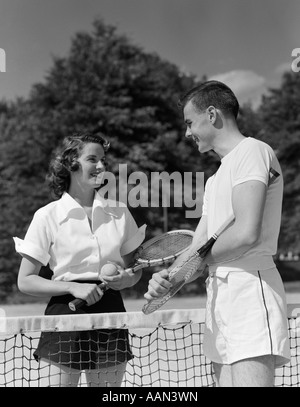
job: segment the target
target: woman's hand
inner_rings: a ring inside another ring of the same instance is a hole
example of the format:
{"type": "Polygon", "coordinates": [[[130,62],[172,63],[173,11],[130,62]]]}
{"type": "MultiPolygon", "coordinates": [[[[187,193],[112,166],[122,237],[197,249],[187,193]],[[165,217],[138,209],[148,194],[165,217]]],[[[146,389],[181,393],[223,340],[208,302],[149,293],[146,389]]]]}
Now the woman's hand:
{"type": "Polygon", "coordinates": [[[123,268],[119,265],[115,263],[108,263],[115,266],[115,272],[114,274],[110,273],[109,274],[101,273],[101,280],[107,284],[108,284],[108,287],[114,290],[121,290],[125,288],[130,287],[136,283],[137,279],[137,278],[136,274],[135,274],[128,272],[123,268]]]}
{"type": "Polygon", "coordinates": [[[104,291],[102,291],[100,287],[96,284],[80,283],[72,282],[71,281],[69,290],[70,294],[76,298],[82,299],[85,300],[88,306],[95,304],[97,302],[103,297],[104,291]]]}

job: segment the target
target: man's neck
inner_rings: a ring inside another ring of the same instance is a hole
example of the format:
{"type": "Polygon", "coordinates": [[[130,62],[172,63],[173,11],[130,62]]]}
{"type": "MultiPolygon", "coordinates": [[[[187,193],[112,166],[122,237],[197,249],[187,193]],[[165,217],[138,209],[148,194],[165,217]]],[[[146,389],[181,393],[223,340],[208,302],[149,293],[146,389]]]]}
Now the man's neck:
{"type": "Polygon", "coordinates": [[[218,155],[221,159],[225,156],[237,146],[245,137],[240,131],[235,122],[228,122],[219,130],[216,136],[215,141],[215,146],[214,150],[218,155]]]}

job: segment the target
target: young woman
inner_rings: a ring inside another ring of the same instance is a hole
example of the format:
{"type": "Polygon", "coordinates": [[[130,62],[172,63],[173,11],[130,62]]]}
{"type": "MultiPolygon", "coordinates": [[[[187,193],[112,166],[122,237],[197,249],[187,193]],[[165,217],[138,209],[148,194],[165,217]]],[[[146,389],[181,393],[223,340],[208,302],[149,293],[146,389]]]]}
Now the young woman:
{"type": "MultiPolygon", "coordinates": [[[[106,153],[110,145],[101,134],[81,133],[66,138],[50,165],[49,175],[50,187],[58,199],[36,211],[24,239],[14,238],[16,250],[22,257],[18,279],[18,288],[29,295],[51,297],[45,311],[45,315],[72,314],[67,304],[74,298],[84,299],[87,304],[76,312],[82,314],[112,312],[126,312],[119,290],[135,285],[140,278],[142,272],[131,275],[123,270],[132,260],[134,251],[144,240],[145,228],[138,228],[126,205],[106,199],[97,191],[101,185],[106,165],[106,153]],[[118,274],[110,279],[109,288],[104,294],[98,286],[100,270],[108,261],[118,265],[118,274]],[[42,265],[49,265],[53,273],[51,281],[38,275],[42,265]]],[[[126,330],[103,330],[84,332],[43,332],[34,356],[40,361],[40,367],[49,369],[49,386],[77,386],[81,371],[85,370],[89,386],[117,386],[121,384],[127,361],[132,358],[126,330]]]]}

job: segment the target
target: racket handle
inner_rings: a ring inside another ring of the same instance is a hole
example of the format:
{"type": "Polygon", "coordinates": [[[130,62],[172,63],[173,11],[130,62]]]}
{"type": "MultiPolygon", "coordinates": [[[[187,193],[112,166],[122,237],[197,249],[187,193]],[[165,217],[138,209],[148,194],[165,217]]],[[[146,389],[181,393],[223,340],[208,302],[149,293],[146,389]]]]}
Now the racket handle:
{"type": "Polygon", "coordinates": [[[214,234],[214,235],[212,236],[217,238],[229,225],[233,222],[235,218],[234,214],[232,214],[219,228],[214,234]]]}
{"type": "Polygon", "coordinates": [[[199,256],[204,259],[215,242],[220,234],[230,225],[235,218],[234,215],[231,215],[219,228],[209,240],[202,246],[197,251],[199,256]]]}
{"type": "MultiPolygon", "coordinates": [[[[86,301],[78,298],[71,301],[70,301],[68,305],[70,310],[74,312],[79,309],[83,306],[86,305],[86,301]]],[[[106,283],[102,282],[102,283],[97,286],[104,292],[107,291],[108,287],[106,283]]]]}
{"type": "Polygon", "coordinates": [[[74,300],[70,302],[69,302],[68,306],[69,305],[70,310],[74,312],[80,308],[87,303],[86,302],[86,301],[82,299],[78,299],[78,298],[74,300]]]}

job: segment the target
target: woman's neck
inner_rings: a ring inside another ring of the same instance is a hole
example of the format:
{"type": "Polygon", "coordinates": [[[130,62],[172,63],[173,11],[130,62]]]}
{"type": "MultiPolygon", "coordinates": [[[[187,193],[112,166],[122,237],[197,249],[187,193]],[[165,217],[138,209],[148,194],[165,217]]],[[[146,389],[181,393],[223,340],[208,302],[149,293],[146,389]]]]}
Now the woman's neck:
{"type": "Polygon", "coordinates": [[[84,190],[81,189],[71,184],[71,185],[68,192],[70,196],[74,199],[84,208],[88,208],[93,206],[94,197],[95,195],[95,191],[94,189],[84,190]]]}

